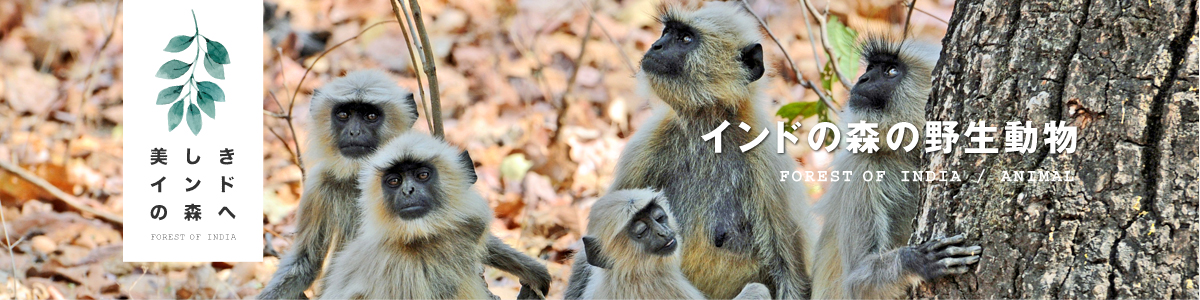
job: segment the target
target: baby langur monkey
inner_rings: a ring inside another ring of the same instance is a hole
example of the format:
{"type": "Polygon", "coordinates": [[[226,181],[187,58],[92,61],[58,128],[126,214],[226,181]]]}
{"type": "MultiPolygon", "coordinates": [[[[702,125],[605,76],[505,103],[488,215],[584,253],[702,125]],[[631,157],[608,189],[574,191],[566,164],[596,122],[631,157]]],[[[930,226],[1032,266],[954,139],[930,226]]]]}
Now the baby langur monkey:
{"type": "Polygon", "coordinates": [[[379,150],[364,166],[359,176],[358,186],[362,193],[358,205],[364,217],[357,237],[332,259],[321,299],[485,299],[492,298],[481,275],[489,236],[487,228],[493,216],[487,202],[469,188],[476,180],[473,162],[467,153],[425,134],[410,132],[397,137],[379,150]]]}
{"type": "MultiPolygon", "coordinates": [[[[335,253],[356,237],[361,215],[355,204],[360,195],[357,177],[361,167],[378,148],[401,134],[409,131],[418,118],[418,113],[412,93],[400,87],[385,73],[375,70],[353,71],[314,92],[310,109],[309,143],[304,152],[308,172],[297,214],[297,234],[291,248],[281,260],[278,268],[270,281],[259,295],[258,299],[291,299],[306,298],[304,291],[309,288],[321,273],[327,253],[335,253]]],[[[522,281],[521,299],[542,298],[535,292],[547,293],[551,278],[545,266],[489,235],[485,264],[515,275],[522,281]]]]}
{"type": "MultiPolygon", "coordinates": [[[[980,259],[981,246],[959,247],[966,239],[962,235],[934,240],[918,246],[907,246],[913,228],[911,223],[916,214],[920,183],[901,181],[901,171],[921,170],[921,149],[890,148],[881,144],[875,153],[850,153],[844,149],[836,155],[831,168],[835,171],[870,172],[885,171],[880,181],[835,181],[830,183],[818,206],[818,211],[826,216],[818,242],[813,274],[813,299],[844,298],[873,299],[901,297],[909,285],[943,276],[964,273],[980,259]]],[[[843,115],[843,123],[870,122],[885,130],[902,122],[910,123],[919,130],[925,126],[924,112],[930,92],[931,74],[940,50],[935,46],[907,40],[898,42],[879,38],[869,38],[863,45],[862,54],[868,67],[851,91],[848,109],[843,115]]],[[[915,146],[919,137],[916,132],[909,132],[900,144],[915,146]]]]}
{"type": "MultiPolygon", "coordinates": [[[[588,224],[588,235],[583,238],[585,251],[580,254],[593,270],[587,288],[582,295],[581,299],[705,299],[704,295],[686,279],[681,270],[680,239],[676,234],[678,227],[667,202],[660,193],[647,189],[616,190],[598,200],[591,209],[588,224]]],[[[770,299],[770,293],[766,286],[760,283],[748,283],[735,299],[770,299]]]]}

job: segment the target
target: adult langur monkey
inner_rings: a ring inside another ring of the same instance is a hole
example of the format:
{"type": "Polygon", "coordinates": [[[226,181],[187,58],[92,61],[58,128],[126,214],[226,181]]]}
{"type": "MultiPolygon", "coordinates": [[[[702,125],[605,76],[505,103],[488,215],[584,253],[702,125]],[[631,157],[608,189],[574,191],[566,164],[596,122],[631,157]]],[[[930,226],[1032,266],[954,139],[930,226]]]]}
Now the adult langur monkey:
{"type": "MultiPolygon", "coordinates": [[[[808,215],[806,190],[801,182],[778,180],[779,171],[796,169],[795,161],[786,154],[777,153],[774,139],[766,139],[755,147],[742,151],[739,146],[751,143],[764,128],[774,130],[764,106],[768,103],[760,90],[765,70],[758,22],[735,2],[708,2],[696,10],[670,6],[662,11],[659,19],[664,25],[663,33],[642,59],[638,81],[662,101],[653,103],[653,114],[631,139],[623,151],[610,190],[650,188],[663,192],[678,220],[680,237],[687,241],[682,250],[682,272],[707,298],[734,298],[749,282],[765,283],[775,298],[808,298],[810,281],[807,268],[808,215]],[[701,136],[718,130],[717,142],[701,136]],[[721,132],[722,124],[733,125],[721,132]],[[752,132],[741,129],[748,126],[752,132]]],[[[591,275],[584,261],[576,258],[565,299],[580,298],[591,275]]]]}
{"type": "MultiPolygon", "coordinates": [[[[355,238],[361,217],[354,203],[361,193],[357,186],[358,173],[362,165],[377,148],[410,129],[419,116],[412,93],[398,86],[384,72],[373,70],[352,72],[331,82],[314,93],[310,107],[309,143],[304,154],[308,172],[297,214],[297,235],[269,283],[258,296],[259,299],[291,299],[306,298],[304,291],[309,288],[321,272],[327,253],[339,251],[342,246],[355,238]]],[[[547,293],[551,278],[544,265],[506,245],[496,237],[488,235],[485,264],[516,275],[522,282],[521,298],[542,298],[534,292],[547,293]]]]}
{"type": "Polygon", "coordinates": [[[321,299],[494,299],[481,276],[492,213],[487,201],[470,189],[476,178],[473,161],[467,153],[425,134],[410,131],[398,137],[381,148],[363,167],[359,177],[358,188],[363,191],[358,203],[364,218],[357,237],[333,257],[321,299]]]}
{"type": "MultiPolygon", "coordinates": [[[[900,297],[907,286],[942,276],[966,273],[970,265],[979,261],[980,246],[958,247],[965,239],[962,235],[934,240],[918,246],[907,246],[912,230],[912,221],[916,214],[920,182],[902,182],[901,171],[921,170],[921,149],[890,148],[881,144],[878,151],[853,153],[841,148],[834,159],[831,168],[835,171],[850,171],[854,174],[883,171],[886,175],[877,181],[835,181],[830,183],[817,208],[824,216],[824,225],[818,241],[813,270],[813,298],[866,298],[875,299],[900,297]]],[[[843,123],[870,122],[886,129],[904,121],[917,128],[924,128],[926,103],[930,92],[931,74],[939,53],[939,47],[912,41],[892,41],[874,36],[865,41],[861,50],[867,68],[851,91],[848,108],[843,115],[843,123]]],[[[915,145],[920,136],[914,131],[896,145],[915,145]]]]}

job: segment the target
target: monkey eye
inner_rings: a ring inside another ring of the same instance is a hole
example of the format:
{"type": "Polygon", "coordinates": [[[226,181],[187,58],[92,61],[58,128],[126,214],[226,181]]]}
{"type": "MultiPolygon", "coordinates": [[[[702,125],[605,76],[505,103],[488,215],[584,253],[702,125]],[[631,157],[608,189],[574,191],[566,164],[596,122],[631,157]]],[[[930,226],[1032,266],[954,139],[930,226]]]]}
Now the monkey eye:
{"type": "Polygon", "coordinates": [[[393,177],[386,180],[387,185],[388,185],[391,187],[397,187],[400,185],[400,181],[399,178],[395,177],[393,177]]]}
{"type": "Polygon", "coordinates": [[[645,223],[639,221],[633,225],[633,233],[639,238],[641,238],[647,230],[647,227],[645,223]]]}
{"type": "Polygon", "coordinates": [[[661,214],[655,219],[660,223],[666,223],[667,219],[666,215],[665,214],[661,214]]]}
{"type": "Polygon", "coordinates": [[[371,114],[367,114],[366,119],[372,121],[376,120],[378,118],[377,114],[373,113],[369,113],[371,114]]]}
{"type": "Polygon", "coordinates": [[[891,67],[890,69],[889,67],[885,73],[886,76],[890,77],[894,77],[899,75],[899,71],[894,67],[891,67]]]}
{"type": "Polygon", "coordinates": [[[347,112],[343,111],[337,113],[337,118],[341,120],[345,120],[349,118],[349,114],[347,112]]]}
{"type": "Polygon", "coordinates": [[[426,171],[421,171],[423,172],[418,173],[417,177],[418,179],[423,181],[428,179],[430,175],[430,173],[426,171]]]}
{"type": "Polygon", "coordinates": [[[685,35],[680,39],[686,44],[690,44],[693,40],[693,38],[689,35],[685,35]]]}

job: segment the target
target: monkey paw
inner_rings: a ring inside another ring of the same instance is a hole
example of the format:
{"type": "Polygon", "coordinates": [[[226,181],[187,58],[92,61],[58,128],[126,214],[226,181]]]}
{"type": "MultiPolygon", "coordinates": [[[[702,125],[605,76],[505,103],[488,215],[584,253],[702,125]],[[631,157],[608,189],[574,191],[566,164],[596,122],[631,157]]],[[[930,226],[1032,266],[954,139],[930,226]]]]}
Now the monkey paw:
{"type": "Polygon", "coordinates": [[[902,257],[905,268],[928,280],[950,275],[964,274],[969,270],[969,266],[979,262],[982,249],[979,245],[962,247],[961,245],[967,238],[961,234],[952,237],[935,239],[914,247],[907,247],[902,257]]]}

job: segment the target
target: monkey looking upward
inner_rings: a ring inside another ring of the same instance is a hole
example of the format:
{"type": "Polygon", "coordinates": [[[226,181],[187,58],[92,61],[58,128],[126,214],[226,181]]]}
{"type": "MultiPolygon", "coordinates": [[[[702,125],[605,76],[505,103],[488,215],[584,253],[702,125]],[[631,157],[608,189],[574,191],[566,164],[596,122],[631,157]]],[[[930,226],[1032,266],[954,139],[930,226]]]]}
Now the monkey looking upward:
{"type": "MultiPolygon", "coordinates": [[[[921,150],[907,151],[881,145],[875,153],[850,153],[844,149],[839,150],[832,163],[832,171],[851,171],[855,173],[886,171],[879,181],[831,181],[817,208],[824,216],[824,225],[818,241],[813,268],[813,299],[842,298],[895,298],[900,296],[908,285],[946,275],[966,273],[969,265],[978,262],[980,246],[958,247],[965,239],[961,236],[939,239],[917,246],[907,246],[916,212],[920,182],[902,182],[901,171],[921,170],[921,150]]],[[[931,74],[940,49],[935,46],[908,41],[895,42],[880,38],[869,38],[860,49],[867,68],[851,91],[848,108],[843,115],[844,123],[868,122],[877,124],[884,132],[896,124],[907,121],[919,130],[925,126],[925,107],[930,92],[931,74]]],[[[913,131],[900,144],[905,145],[920,138],[913,131]]]]}
{"type": "MultiPolygon", "coordinates": [[[[593,272],[587,289],[581,297],[585,299],[705,299],[703,294],[686,279],[680,270],[681,256],[677,249],[683,241],[675,235],[678,228],[667,201],[659,193],[646,189],[613,191],[598,200],[592,207],[588,219],[588,235],[583,238],[585,251],[576,255],[583,256],[593,272]]],[[[751,283],[734,299],[768,299],[771,293],[761,283],[751,283]]]]}
{"type": "Polygon", "coordinates": [[[364,217],[358,236],[332,258],[321,299],[485,299],[492,298],[481,275],[492,213],[488,202],[470,189],[476,178],[473,161],[467,153],[425,134],[410,132],[398,137],[381,148],[362,169],[357,187],[363,192],[357,205],[364,217]]]}
{"type": "MultiPolygon", "coordinates": [[[[642,58],[639,82],[650,89],[662,102],[653,102],[653,114],[630,140],[621,155],[610,190],[650,188],[662,191],[679,223],[679,233],[684,241],[682,265],[683,274],[709,298],[731,299],[749,282],[765,283],[776,298],[807,298],[809,285],[806,251],[808,212],[803,183],[776,179],[780,171],[796,169],[796,164],[789,155],[776,153],[775,139],[768,139],[744,152],[737,147],[751,142],[762,129],[774,128],[763,106],[766,102],[760,89],[765,71],[758,22],[734,2],[708,2],[698,9],[691,10],[675,6],[667,7],[658,18],[665,25],[661,37],[642,58]],[[714,153],[714,141],[700,137],[720,127],[724,121],[734,126],[721,131],[721,153],[714,153]],[[742,122],[754,128],[753,133],[738,128],[742,122]]],[[[586,262],[576,258],[565,299],[579,298],[587,287],[591,275],[586,262]]]]}
{"type": "MultiPolygon", "coordinates": [[[[309,141],[304,154],[308,172],[297,214],[296,236],[289,251],[284,256],[271,280],[259,295],[258,299],[292,299],[305,298],[304,291],[309,288],[321,272],[326,255],[331,249],[336,252],[355,237],[360,217],[355,203],[360,194],[357,184],[357,177],[362,165],[377,148],[410,129],[417,119],[418,114],[412,93],[400,88],[383,71],[365,70],[350,73],[329,83],[314,93],[310,109],[309,141]]],[[[522,280],[522,295],[528,295],[526,285],[544,293],[549,289],[550,276],[546,268],[535,260],[509,247],[497,238],[489,234],[486,264],[516,275],[522,280]]]]}

